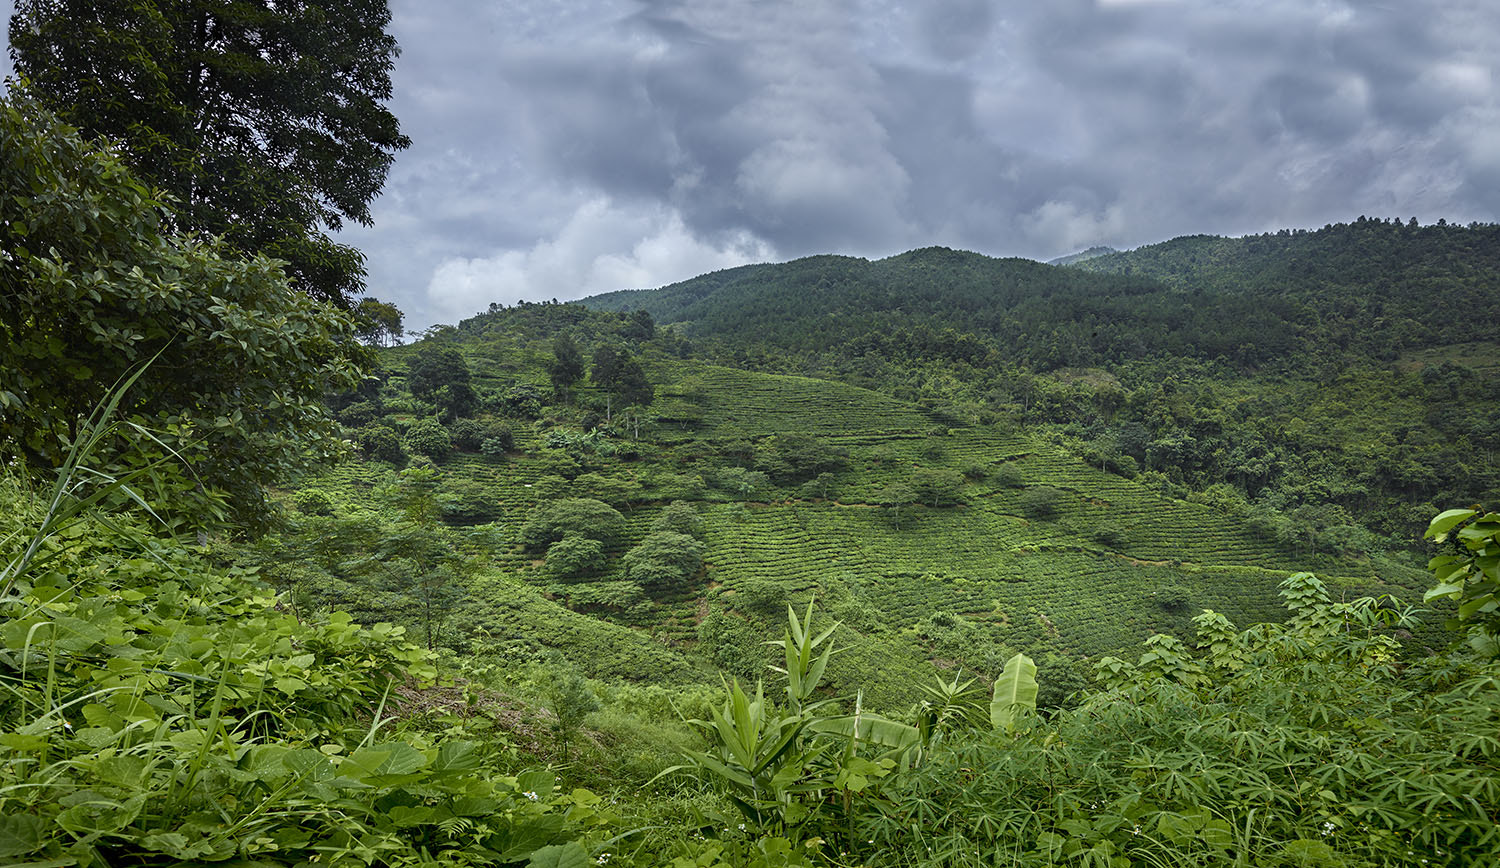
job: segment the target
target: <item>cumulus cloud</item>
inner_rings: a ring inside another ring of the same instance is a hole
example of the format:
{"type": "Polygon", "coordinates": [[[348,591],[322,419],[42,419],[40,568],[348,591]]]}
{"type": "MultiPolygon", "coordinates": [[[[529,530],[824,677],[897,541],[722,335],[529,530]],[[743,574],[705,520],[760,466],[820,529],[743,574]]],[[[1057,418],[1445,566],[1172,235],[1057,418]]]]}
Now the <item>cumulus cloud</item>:
{"type": "Polygon", "coordinates": [[[710,241],[693,236],[677,213],[656,203],[642,206],[620,205],[602,197],[584,201],[557,233],[525,249],[499,250],[487,256],[446,258],[437,264],[426,287],[425,309],[439,321],[454,322],[494,303],[509,305],[521,301],[570,300],[621,288],[648,288],[711,271],[775,258],[773,247],[741,230],[710,241]]]}
{"type": "Polygon", "coordinates": [[[1490,0],[1377,3],[1372,0],[650,0],[449,2],[392,0],[393,29],[402,46],[393,108],[415,145],[399,157],[369,228],[349,227],[342,237],[367,251],[373,293],[398,302],[416,327],[468,315],[488,304],[659,285],[727,264],[828,252],[878,257],[929,244],[1045,259],[1095,244],[1131,246],[1194,232],[1236,234],[1371,216],[1493,220],[1500,209],[1500,110],[1496,84],[1500,20],[1490,0]]]}

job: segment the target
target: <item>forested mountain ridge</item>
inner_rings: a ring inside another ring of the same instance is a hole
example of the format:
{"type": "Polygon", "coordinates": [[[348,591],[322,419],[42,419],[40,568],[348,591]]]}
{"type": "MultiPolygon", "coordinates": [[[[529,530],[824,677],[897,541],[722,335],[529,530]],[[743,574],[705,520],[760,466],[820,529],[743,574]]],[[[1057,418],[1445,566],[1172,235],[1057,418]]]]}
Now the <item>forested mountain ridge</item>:
{"type": "Polygon", "coordinates": [[[813,330],[832,343],[868,333],[870,326],[952,328],[975,335],[1004,356],[1042,370],[1123,362],[1167,354],[1210,360],[1222,357],[1245,369],[1343,349],[1369,359],[1392,361],[1404,350],[1493,338],[1485,326],[1500,317],[1500,225],[1416,225],[1362,219],[1353,223],[1240,238],[1190,236],[1126,252],[1109,252],[1062,267],[930,247],[876,261],[820,255],[780,264],[740,266],[653,290],[632,290],[592,296],[583,303],[605,310],[646,310],[660,323],[683,323],[689,336],[731,338],[808,350],[813,330]]]}

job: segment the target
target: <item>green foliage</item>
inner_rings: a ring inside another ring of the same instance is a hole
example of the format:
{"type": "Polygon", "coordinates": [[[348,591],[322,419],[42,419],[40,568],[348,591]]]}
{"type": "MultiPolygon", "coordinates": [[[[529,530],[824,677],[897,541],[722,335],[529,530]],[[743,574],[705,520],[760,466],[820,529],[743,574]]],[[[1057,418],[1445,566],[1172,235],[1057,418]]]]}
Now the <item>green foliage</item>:
{"type": "Polygon", "coordinates": [[[1031,518],[1043,520],[1055,517],[1063,504],[1065,497],[1063,492],[1053,487],[1047,486],[1039,486],[1027,489],[1020,499],[1019,505],[1023,514],[1031,518]]]}
{"type": "Polygon", "coordinates": [[[442,484],[435,495],[441,519],[450,525],[467,526],[492,522],[499,518],[502,512],[497,498],[490,488],[478,481],[464,478],[454,478],[450,476],[442,484]]]}
{"type": "Polygon", "coordinates": [[[564,762],[568,759],[571,745],[585,717],[601,708],[600,703],[583,678],[575,669],[554,666],[544,670],[541,680],[541,690],[552,718],[552,727],[559,752],[564,762]]]}
{"type": "Polygon", "coordinates": [[[779,483],[801,482],[817,476],[822,473],[834,473],[847,466],[849,456],[847,450],[833,446],[817,438],[803,434],[788,433],[775,435],[759,454],[757,464],[775,480],[779,483]]]}
{"type": "Polygon", "coordinates": [[[579,536],[594,539],[608,545],[618,540],[624,532],[624,517],[612,507],[597,500],[586,498],[573,498],[549,502],[539,508],[521,530],[521,538],[529,548],[541,549],[568,536],[579,536]]]}
{"type": "Polygon", "coordinates": [[[328,492],[320,489],[310,488],[299,490],[293,497],[293,501],[297,509],[304,514],[324,516],[332,515],[334,511],[334,501],[328,492]]]}
{"type": "Polygon", "coordinates": [[[325,390],[351,388],[358,382],[364,353],[353,341],[350,319],[290,286],[276,262],[264,258],[238,259],[216,241],[174,234],[163,227],[172,220],[156,193],[142,185],[114,153],[86,142],[25,96],[0,99],[0,188],[25,193],[0,197],[0,328],[8,335],[0,349],[0,454],[45,471],[62,464],[65,449],[109,386],[142,361],[158,357],[119,408],[133,434],[99,446],[95,461],[120,473],[172,451],[182,457],[141,482],[174,525],[204,528],[228,519],[255,528],[267,517],[263,487],[339,454],[338,429],[321,402],[325,390]]]}
{"type": "Polygon", "coordinates": [[[548,572],[559,579],[576,579],[596,575],[605,568],[606,560],[603,543],[599,540],[581,536],[563,537],[548,548],[545,561],[548,572]]]}
{"type": "Polygon", "coordinates": [[[510,771],[502,745],[470,738],[469,723],[452,717],[432,731],[414,715],[393,716],[397,687],[415,697],[429,690],[436,673],[427,656],[388,624],[360,628],[346,615],[301,619],[244,571],[216,569],[180,546],[146,540],[128,517],[70,521],[61,538],[44,533],[62,504],[42,504],[7,479],[0,481],[1,555],[16,569],[0,606],[0,857],[9,862],[85,865],[215,863],[247,859],[263,865],[298,865],[324,860],[414,864],[435,857],[455,865],[511,863],[574,840],[609,818],[591,793],[558,794],[551,773],[510,771]],[[29,537],[39,541],[42,558],[16,559],[29,537]]]}
{"type": "Polygon", "coordinates": [[[690,503],[675,499],[665,508],[651,524],[651,532],[670,532],[701,539],[703,532],[703,519],[690,503]]]}
{"type": "Polygon", "coordinates": [[[566,333],[559,333],[554,339],[552,345],[553,358],[548,367],[548,374],[555,392],[564,393],[583,377],[585,368],[582,353],[573,337],[566,333]]]}
{"type": "Polygon", "coordinates": [[[465,452],[476,453],[481,452],[486,441],[492,439],[500,439],[504,445],[503,452],[514,446],[514,436],[508,425],[499,421],[480,421],[472,419],[458,419],[451,426],[450,433],[454,447],[465,452]]]}
{"type": "Polygon", "coordinates": [[[368,457],[398,465],[404,464],[407,456],[399,436],[394,429],[385,425],[380,425],[362,429],[358,433],[357,441],[360,449],[368,457]]]}
{"type": "Polygon", "coordinates": [[[590,379],[614,400],[612,409],[638,404],[642,405],[650,403],[654,395],[654,388],[648,379],[641,364],[627,352],[605,345],[596,349],[590,379]]]}
{"type": "Polygon", "coordinates": [[[425,456],[439,462],[448,457],[453,448],[453,441],[448,429],[435,419],[419,419],[408,428],[404,437],[404,448],[411,453],[425,456]]]}
{"type": "Polygon", "coordinates": [[[995,680],[989,712],[992,726],[998,731],[1009,733],[1021,728],[1026,715],[1035,712],[1039,687],[1036,677],[1037,668],[1034,662],[1024,654],[1018,653],[1007,662],[1000,676],[995,680]]]}
{"type": "Polygon", "coordinates": [[[471,383],[472,376],[467,361],[455,347],[439,344],[423,344],[408,362],[407,385],[413,396],[432,403],[449,416],[467,416],[477,408],[479,402],[471,383]]]}
{"type": "Polygon", "coordinates": [[[371,297],[364,297],[354,306],[353,311],[358,336],[368,343],[381,347],[398,345],[402,342],[403,332],[402,328],[403,314],[394,304],[387,303],[371,297]]]}
{"type": "Polygon", "coordinates": [[[1484,513],[1470,509],[1455,509],[1442,512],[1430,522],[1425,536],[1440,545],[1450,540],[1455,554],[1440,554],[1431,559],[1428,566],[1438,583],[1424,594],[1424,601],[1451,599],[1457,603],[1457,616],[1449,621],[1449,627],[1467,633],[1470,644],[1479,652],[1491,657],[1500,656],[1500,571],[1500,513],[1484,513]]]}
{"type": "Polygon", "coordinates": [[[654,531],[643,539],[641,543],[624,555],[622,564],[626,578],[637,583],[650,594],[659,595],[685,590],[702,569],[704,547],[701,542],[688,535],[671,531],[654,531]]]}
{"type": "Polygon", "coordinates": [[[964,483],[964,476],[957,472],[940,469],[921,469],[914,471],[909,481],[910,488],[918,501],[932,507],[951,506],[962,502],[962,490],[964,483]]]}
{"type": "Polygon", "coordinates": [[[223,236],[232,248],[285,260],[296,283],[308,293],[346,306],[363,288],[363,258],[355,249],[332,242],[323,228],[338,230],[344,219],[370,224],[369,204],[382,187],[395,152],[410,144],[382,102],[391,95],[390,73],[398,48],[385,30],[391,18],[385,3],[336,2],[313,7],[247,6],[216,0],[135,0],[103,6],[60,0],[44,0],[19,7],[10,22],[10,50],[17,69],[44,103],[87,134],[117,141],[132,170],[178,202],[177,226],[206,237],[223,236]]]}

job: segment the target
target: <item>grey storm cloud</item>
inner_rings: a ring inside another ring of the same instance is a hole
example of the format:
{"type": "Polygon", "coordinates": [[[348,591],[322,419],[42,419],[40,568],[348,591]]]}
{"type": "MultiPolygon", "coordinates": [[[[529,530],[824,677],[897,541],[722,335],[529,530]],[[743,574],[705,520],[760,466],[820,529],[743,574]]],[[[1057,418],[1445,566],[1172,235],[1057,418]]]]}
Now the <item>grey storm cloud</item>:
{"type": "Polygon", "coordinates": [[[1132,246],[1195,231],[1234,234],[1376,216],[1490,221],[1500,209],[1500,102],[1496,98],[1500,11],[1488,0],[1393,3],[1353,0],[659,0],[579,3],[391,0],[401,47],[393,106],[415,146],[400,156],[375,210],[376,226],[342,233],[369,255],[372,293],[398,302],[416,326],[459,319],[497,300],[571,298],[616,288],[654,286],[744,262],[832,252],[876,257],[931,243],[1043,259],[1094,244],[1132,246]]]}

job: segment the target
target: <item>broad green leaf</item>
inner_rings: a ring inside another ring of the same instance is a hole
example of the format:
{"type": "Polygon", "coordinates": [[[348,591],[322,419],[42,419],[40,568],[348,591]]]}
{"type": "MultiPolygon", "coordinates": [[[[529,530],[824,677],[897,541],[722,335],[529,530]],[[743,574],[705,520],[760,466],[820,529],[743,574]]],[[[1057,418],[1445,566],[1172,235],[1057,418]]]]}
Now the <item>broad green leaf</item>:
{"type": "Polygon", "coordinates": [[[1431,520],[1428,528],[1424,535],[1426,538],[1441,542],[1445,540],[1448,532],[1453,528],[1477,514],[1477,510],[1467,509],[1451,509],[1443,512],[1431,520]]]}
{"type": "Polygon", "coordinates": [[[1426,591],[1423,598],[1424,602],[1429,602],[1435,599],[1447,597],[1455,597],[1461,594],[1463,590],[1463,584],[1443,583],[1426,591]]]}
{"type": "Polygon", "coordinates": [[[1022,653],[1017,653],[1007,662],[1001,675],[995,682],[991,707],[991,722],[995,729],[1009,732],[1013,731],[1022,711],[1035,712],[1039,686],[1035,677],[1037,671],[1033,660],[1022,653]]]}
{"type": "Polygon", "coordinates": [[[422,753],[404,742],[393,742],[359,749],[340,767],[340,772],[367,782],[388,782],[392,779],[413,775],[427,766],[430,760],[422,753]]]}
{"type": "Polygon", "coordinates": [[[27,814],[11,814],[0,817],[0,857],[8,857],[22,855],[32,852],[42,846],[44,839],[44,824],[41,818],[27,814]]]}

